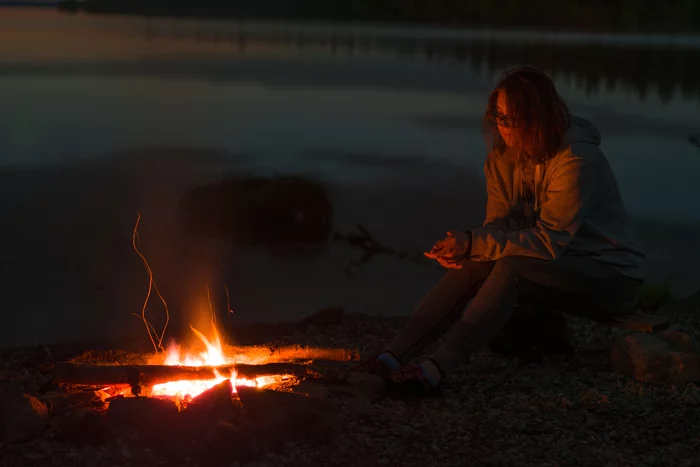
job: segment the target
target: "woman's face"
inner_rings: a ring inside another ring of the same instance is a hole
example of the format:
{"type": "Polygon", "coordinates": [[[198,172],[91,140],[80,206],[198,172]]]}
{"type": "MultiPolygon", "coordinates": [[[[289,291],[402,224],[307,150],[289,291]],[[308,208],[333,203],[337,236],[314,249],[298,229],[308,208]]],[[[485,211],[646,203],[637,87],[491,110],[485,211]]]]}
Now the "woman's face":
{"type": "Polygon", "coordinates": [[[514,142],[514,137],[512,125],[505,124],[510,120],[510,113],[507,101],[506,95],[503,91],[499,91],[498,93],[496,109],[497,114],[503,118],[497,118],[497,127],[505,143],[508,147],[512,147],[514,142]]]}

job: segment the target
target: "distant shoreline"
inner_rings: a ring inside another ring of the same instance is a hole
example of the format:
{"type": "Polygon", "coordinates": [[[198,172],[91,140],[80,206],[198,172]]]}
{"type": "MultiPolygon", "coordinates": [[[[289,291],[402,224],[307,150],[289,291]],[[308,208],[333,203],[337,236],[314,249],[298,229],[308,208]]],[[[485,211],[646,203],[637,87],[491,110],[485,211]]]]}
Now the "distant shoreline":
{"type": "Polygon", "coordinates": [[[58,1],[45,2],[37,1],[32,2],[12,1],[0,1],[0,8],[6,7],[15,8],[20,7],[35,8],[47,8],[54,9],[59,6],[60,2],[58,1]]]}
{"type": "MultiPolygon", "coordinates": [[[[700,6],[694,10],[676,9],[674,13],[668,13],[668,9],[649,11],[634,7],[623,10],[622,5],[612,5],[607,9],[589,7],[556,11],[551,7],[538,12],[535,8],[524,8],[523,3],[506,1],[500,5],[494,7],[490,1],[475,1],[467,13],[459,0],[444,2],[442,9],[430,9],[409,5],[410,1],[399,7],[387,1],[377,0],[370,2],[359,0],[274,0],[240,1],[234,4],[212,0],[193,2],[185,0],[91,0],[87,1],[63,0],[54,4],[62,11],[95,14],[114,14],[134,16],[183,18],[256,20],[319,21],[371,24],[384,27],[399,25],[409,27],[486,28],[496,30],[509,30],[520,29],[543,32],[641,34],[695,35],[700,33],[700,6]]],[[[669,0],[665,6],[670,7],[676,0],[669,0]]]]}

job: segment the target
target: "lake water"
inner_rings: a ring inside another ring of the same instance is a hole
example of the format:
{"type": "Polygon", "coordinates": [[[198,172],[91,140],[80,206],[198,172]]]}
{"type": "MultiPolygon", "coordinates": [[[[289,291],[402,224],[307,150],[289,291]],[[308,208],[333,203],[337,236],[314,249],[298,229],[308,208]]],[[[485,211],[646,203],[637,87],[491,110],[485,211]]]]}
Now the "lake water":
{"type": "MultiPolygon", "coordinates": [[[[165,289],[181,289],[190,271],[171,242],[173,208],[186,186],[231,174],[309,173],[326,182],[333,196],[337,228],[347,232],[359,221],[386,244],[420,252],[451,228],[467,228],[482,220],[484,200],[482,167],[486,150],[479,124],[489,91],[503,69],[528,62],[550,71],[574,112],[593,121],[603,133],[603,145],[650,256],[649,280],[670,280],[680,294],[699,282],[693,265],[699,258],[700,150],[687,142],[700,128],[700,39],[689,37],[594,36],[342,26],[66,15],[47,9],[0,8],[0,157],[4,214],[2,277],[6,325],[0,333],[4,346],[135,332],[148,279],[131,247],[131,231],[137,213],[142,213],[144,249],[165,289]]],[[[327,306],[341,305],[350,311],[405,315],[440,276],[440,269],[379,256],[349,275],[342,268],[361,253],[335,245],[314,258],[283,257],[257,251],[240,251],[223,260],[237,318],[244,320],[292,319],[327,306]]]]}

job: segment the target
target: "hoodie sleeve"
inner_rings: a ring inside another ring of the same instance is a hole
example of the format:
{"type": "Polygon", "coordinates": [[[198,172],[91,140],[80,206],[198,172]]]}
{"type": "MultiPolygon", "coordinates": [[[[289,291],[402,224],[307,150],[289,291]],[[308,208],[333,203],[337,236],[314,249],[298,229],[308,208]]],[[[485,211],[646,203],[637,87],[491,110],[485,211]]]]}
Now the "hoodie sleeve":
{"type": "Polygon", "coordinates": [[[472,230],[471,259],[479,261],[497,260],[509,256],[523,256],[550,260],[558,258],[564,253],[581,226],[587,208],[591,203],[596,183],[595,170],[591,163],[581,158],[575,157],[554,168],[546,193],[546,200],[541,206],[540,215],[535,228],[506,232],[483,228],[472,230]]]}
{"type": "Polygon", "coordinates": [[[505,188],[505,183],[497,167],[495,160],[496,156],[495,152],[491,152],[488,156],[484,165],[484,172],[486,179],[487,200],[485,220],[481,228],[495,230],[508,231],[510,226],[509,217],[509,211],[507,197],[508,192],[505,188]]]}

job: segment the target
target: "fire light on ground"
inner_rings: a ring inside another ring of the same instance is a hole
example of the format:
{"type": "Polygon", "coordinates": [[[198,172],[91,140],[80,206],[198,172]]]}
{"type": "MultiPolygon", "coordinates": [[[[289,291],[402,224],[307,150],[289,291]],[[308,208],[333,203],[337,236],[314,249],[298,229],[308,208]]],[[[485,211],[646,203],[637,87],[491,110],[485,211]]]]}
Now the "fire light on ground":
{"type": "MultiPolygon", "coordinates": [[[[175,381],[154,385],[151,389],[151,396],[169,396],[184,399],[193,398],[227,379],[231,380],[234,393],[236,386],[263,387],[286,381],[294,377],[290,375],[261,376],[254,379],[238,378],[234,368],[231,375],[224,376],[216,372],[216,378],[208,380],[175,381]]],[[[212,325],[213,337],[209,339],[196,329],[191,327],[194,333],[205,346],[205,350],[199,352],[185,351],[177,344],[172,344],[167,350],[164,360],[157,363],[166,365],[196,367],[203,366],[213,366],[234,365],[238,362],[229,358],[225,354],[220,335],[216,327],[212,325]]],[[[255,360],[263,364],[259,356],[250,356],[247,360],[255,360]]]]}

